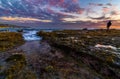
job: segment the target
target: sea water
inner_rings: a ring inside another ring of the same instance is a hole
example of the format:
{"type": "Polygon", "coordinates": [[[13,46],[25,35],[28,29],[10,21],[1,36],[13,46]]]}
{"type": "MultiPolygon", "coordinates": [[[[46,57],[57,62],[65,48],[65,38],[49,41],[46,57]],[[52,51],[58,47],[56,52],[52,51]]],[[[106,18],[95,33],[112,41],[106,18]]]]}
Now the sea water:
{"type": "Polygon", "coordinates": [[[39,31],[35,30],[28,30],[30,31],[26,30],[23,32],[23,36],[24,40],[28,41],[39,40],[43,38],[38,36],[37,37],[37,32],[39,31]]]}

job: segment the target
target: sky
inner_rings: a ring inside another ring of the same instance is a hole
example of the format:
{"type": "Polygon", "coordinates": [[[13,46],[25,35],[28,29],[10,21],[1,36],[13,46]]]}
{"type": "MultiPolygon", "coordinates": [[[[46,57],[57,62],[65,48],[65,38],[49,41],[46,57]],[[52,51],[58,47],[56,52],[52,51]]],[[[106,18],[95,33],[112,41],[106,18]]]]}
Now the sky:
{"type": "Polygon", "coordinates": [[[21,25],[34,27],[49,28],[88,28],[105,28],[107,21],[111,20],[112,22],[112,28],[120,28],[120,0],[0,0],[0,23],[7,23],[21,25]]]}

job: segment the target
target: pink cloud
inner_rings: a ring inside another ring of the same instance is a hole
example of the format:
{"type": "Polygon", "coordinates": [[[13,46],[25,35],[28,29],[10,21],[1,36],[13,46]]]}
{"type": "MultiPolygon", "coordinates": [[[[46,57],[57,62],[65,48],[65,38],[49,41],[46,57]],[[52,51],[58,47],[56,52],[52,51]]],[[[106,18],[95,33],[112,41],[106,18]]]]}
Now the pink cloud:
{"type": "Polygon", "coordinates": [[[77,2],[79,1],[77,0],[71,0],[76,3],[77,2]]]}
{"type": "Polygon", "coordinates": [[[63,1],[65,0],[50,0],[49,3],[49,5],[53,6],[60,5],[65,2],[63,1]]]}
{"type": "Polygon", "coordinates": [[[106,7],[102,7],[104,8],[102,9],[104,13],[110,12],[110,8],[106,7]]]}
{"type": "Polygon", "coordinates": [[[55,13],[54,10],[53,11],[49,5],[47,8],[48,13],[55,13]]]}

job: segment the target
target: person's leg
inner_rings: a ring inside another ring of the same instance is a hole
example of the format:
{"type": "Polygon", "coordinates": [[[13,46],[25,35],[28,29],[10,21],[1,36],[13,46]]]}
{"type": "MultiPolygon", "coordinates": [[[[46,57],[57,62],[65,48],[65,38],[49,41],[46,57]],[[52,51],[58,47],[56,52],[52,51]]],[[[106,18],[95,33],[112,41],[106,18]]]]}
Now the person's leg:
{"type": "Polygon", "coordinates": [[[107,26],[107,31],[109,31],[109,26],[107,26]]]}

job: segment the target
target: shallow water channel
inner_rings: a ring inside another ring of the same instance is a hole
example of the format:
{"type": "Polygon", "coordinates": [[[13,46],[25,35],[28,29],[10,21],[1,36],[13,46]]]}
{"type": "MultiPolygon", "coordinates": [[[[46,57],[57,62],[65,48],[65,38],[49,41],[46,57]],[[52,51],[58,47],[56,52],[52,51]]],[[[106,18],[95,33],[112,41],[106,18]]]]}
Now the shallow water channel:
{"type": "Polygon", "coordinates": [[[34,41],[42,39],[41,37],[37,36],[37,32],[39,31],[35,30],[25,30],[23,33],[24,40],[28,41],[32,41],[36,40],[34,41]]]}

